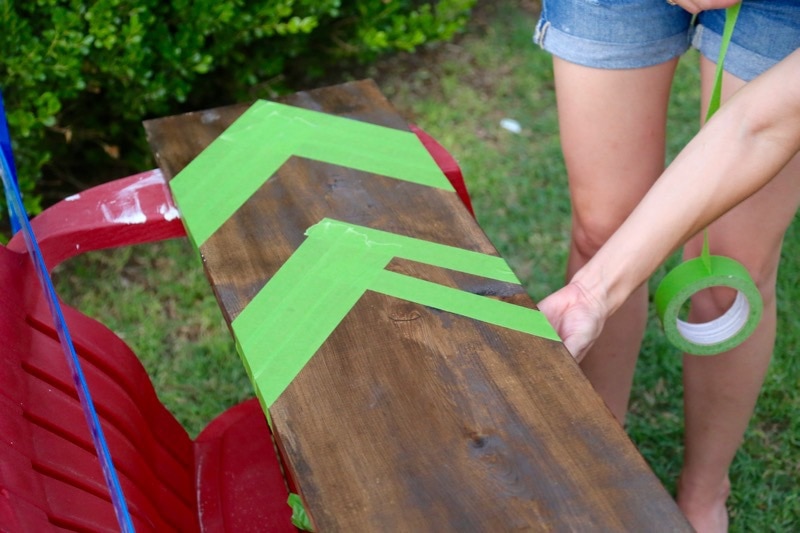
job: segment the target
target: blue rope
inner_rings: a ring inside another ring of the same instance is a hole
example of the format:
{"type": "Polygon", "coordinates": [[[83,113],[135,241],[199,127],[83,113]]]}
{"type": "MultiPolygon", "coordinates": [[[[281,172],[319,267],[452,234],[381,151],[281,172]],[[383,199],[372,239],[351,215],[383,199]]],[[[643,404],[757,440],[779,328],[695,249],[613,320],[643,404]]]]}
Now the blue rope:
{"type": "MultiPolygon", "coordinates": [[[[18,185],[14,177],[15,173],[7,127],[0,126],[1,161],[0,173],[5,191],[11,220],[22,230],[27,249],[48,302],[49,309],[55,323],[59,339],[67,359],[70,370],[93,441],[121,531],[126,533],[135,531],[97,414],[92,401],[90,392],[71,338],[53,284],[46,267],[44,259],[24,208],[18,185]]],[[[5,124],[5,112],[0,98],[1,123],[5,124]]]]}
{"type": "MultiPolygon", "coordinates": [[[[13,156],[10,134],[6,117],[2,91],[0,91],[0,149],[6,161],[10,178],[18,187],[17,174],[13,156]]],[[[10,201],[8,206],[9,216],[11,223],[12,234],[16,234],[20,230],[18,219],[14,217],[11,208],[10,201]]]]}

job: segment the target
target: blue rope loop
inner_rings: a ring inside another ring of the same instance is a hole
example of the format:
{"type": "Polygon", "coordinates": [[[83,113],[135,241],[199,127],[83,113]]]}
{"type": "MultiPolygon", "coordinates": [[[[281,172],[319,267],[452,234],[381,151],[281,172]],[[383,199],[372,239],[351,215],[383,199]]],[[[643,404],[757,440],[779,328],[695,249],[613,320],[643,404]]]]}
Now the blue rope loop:
{"type": "Polygon", "coordinates": [[[121,531],[127,533],[135,531],[131,518],[96,410],[64,317],[51,279],[46,267],[44,259],[25,210],[16,177],[10,140],[2,99],[0,94],[0,162],[0,175],[4,188],[12,226],[22,231],[28,252],[33,263],[57,330],[58,336],[69,366],[84,415],[89,426],[92,439],[121,531]]]}

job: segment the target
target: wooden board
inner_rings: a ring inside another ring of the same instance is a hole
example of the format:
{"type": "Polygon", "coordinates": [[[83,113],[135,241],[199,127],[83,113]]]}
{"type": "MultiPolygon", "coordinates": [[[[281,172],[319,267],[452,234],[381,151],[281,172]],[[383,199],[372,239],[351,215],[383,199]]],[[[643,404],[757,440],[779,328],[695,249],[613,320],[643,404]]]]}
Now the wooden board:
{"type": "MultiPolygon", "coordinates": [[[[498,531],[521,530],[574,531],[690,531],[677,507],[559,342],[367,289],[298,374],[268,407],[276,437],[317,531],[498,531]]],[[[325,218],[495,256],[497,252],[453,192],[302,157],[292,157],[199,246],[207,274],[230,325],[308,238],[305,231],[325,218]]],[[[145,125],[155,157],[168,179],[173,178],[248,107],[236,106],[148,121],[145,125]]],[[[370,80],[291,95],[284,103],[399,129],[408,126],[370,80]]],[[[397,257],[385,269],[508,304],[536,309],[519,283],[502,281],[397,257]]],[[[310,301],[297,301],[311,315],[322,312],[310,301]]]]}

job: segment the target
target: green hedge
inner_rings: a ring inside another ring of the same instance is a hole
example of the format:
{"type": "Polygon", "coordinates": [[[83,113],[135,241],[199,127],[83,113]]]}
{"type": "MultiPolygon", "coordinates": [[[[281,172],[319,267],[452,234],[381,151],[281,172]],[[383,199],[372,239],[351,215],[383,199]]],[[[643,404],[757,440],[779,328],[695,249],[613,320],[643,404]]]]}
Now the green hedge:
{"type": "Polygon", "coordinates": [[[372,61],[383,53],[398,50],[411,51],[422,44],[449,39],[463,28],[475,0],[442,0],[435,2],[404,0],[123,0],[0,0],[0,76],[21,184],[30,212],[40,209],[43,186],[36,186],[44,173],[50,183],[72,179],[83,171],[103,165],[134,169],[150,164],[141,125],[142,119],[278,94],[291,89],[291,80],[310,80],[324,76],[329,78],[344,65],[372,61]]]}

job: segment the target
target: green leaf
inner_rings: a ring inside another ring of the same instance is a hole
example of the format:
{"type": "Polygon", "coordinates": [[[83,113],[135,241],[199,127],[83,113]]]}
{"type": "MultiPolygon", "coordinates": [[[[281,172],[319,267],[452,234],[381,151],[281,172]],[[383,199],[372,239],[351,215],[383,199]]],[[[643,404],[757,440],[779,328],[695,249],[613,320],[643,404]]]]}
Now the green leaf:
{"type": "Polygon", "coordinates": [[[291,520],[293,525],[298,528],[305,531],[313,532],[314,530],[301,500],[300,496],[294,493],[290,493],[287,502],[289,504],[293,511],[291,520]]]}

